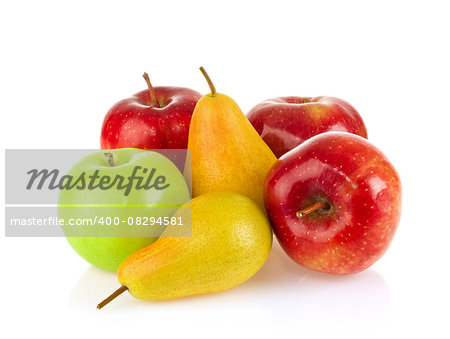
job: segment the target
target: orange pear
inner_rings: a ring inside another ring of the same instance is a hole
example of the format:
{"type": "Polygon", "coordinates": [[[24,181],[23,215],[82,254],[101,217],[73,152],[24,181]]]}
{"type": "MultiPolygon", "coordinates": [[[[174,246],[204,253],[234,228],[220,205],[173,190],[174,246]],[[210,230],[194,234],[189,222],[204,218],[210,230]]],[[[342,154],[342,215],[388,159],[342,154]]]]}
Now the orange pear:
{"type": "Polygon", "coordinates": [[[193,113],[189,133],[188,148],[192,151],[188,161],[192,164],[187,164],[185,174],[192,186],[192,193],[194,197],[210,192],[225,191],[232,191],[246,196],[252,199],[264,210],[263,191],[264,181],[268,172],[277,159],[248,120],[234,100],[226,95],[217,93],[213,84],[205,70],[200,68],[211,89],[211,93],[204,95],[198,102],[193,113]]]}

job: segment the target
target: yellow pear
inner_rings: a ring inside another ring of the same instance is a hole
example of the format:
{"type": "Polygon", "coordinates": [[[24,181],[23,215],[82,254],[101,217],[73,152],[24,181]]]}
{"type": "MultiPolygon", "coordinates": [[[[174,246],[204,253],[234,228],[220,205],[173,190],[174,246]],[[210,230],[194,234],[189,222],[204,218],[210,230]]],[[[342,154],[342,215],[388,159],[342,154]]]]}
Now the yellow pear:
{"type": "Polygon", "coordinates": [[[183,206],[175,213],[174,217],[180,217],[187,222],[191,215],[192,237],[165,237],[164,233],[156,242],[125,259],[118,269],[118,279],[123,286],[96,307],[101,308],[121,293],[127,290],[137,298],[145,300],[162,300],[226,290],[245,282],[260,269],[268,257],[272,246],[272,232],[267,218],[255,202],[245,196],[230,192],[214,192],[194,198],[191,202],[191,207],[183,206]]]}
{"type": "Polygon", "coordinates": [[[263,191],[264,181],[268,172],[277,159],[273,153],[250,123],[234,100],[228,96],[216,92],[215,88],[205,70],[200,68],[211,89],[211,93],[203,96],[198,102],[193,113],[189,133],[188,148],[192,152],[188,160],[191,164],[187,163],[185,175],[192,186],[193,197],[210,192],[221,191],[230,191],[242,194],[252,199],[264,210],[263,191]]]}

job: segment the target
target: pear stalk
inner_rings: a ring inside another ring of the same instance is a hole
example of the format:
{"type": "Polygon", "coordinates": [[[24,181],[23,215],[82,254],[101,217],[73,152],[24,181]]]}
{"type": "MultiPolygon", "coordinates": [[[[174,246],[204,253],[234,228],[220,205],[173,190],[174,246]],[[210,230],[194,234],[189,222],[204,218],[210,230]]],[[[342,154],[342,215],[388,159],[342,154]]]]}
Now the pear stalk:
{"type": "Polygon", "coordinates": [[[206,71],[203,67],[201,67],[199,68],[206,80],[209,86],[211,91],[211,95],[214,97],[216,94],[216,89],[211,79],[206,71]]]}
{"type": "Polygon", "coordinates": [[[129,289],[127,287],[122,285],[120,288],[119,288],[108,297],[97,305],[97,309],[101,309],[102,308],[113,300],[117,297],[129,289]]]}

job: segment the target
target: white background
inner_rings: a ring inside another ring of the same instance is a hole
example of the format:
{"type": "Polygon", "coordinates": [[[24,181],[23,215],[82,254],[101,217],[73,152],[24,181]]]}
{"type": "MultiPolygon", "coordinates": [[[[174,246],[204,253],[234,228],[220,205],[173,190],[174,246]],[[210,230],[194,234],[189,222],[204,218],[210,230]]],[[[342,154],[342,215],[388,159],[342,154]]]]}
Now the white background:
{"type": "MultiPolygon", "coordinates": [[[[267,263],[251,280],[227,292],[163,302],[143,302],[125,294],[99,312],[95,305],[118,286],[115,276],[90,267],[60,238],[0,238],[1,334],[14,333],[18,336],[75,337],[179,337],[331,337],[395,337],[408,334],[425,334],[429,337],[448,337],[449,303],[449,169],[450,23],[446,1],[254,1],[136,1],[116,2],[77,1],[70,5],[64,1],[1,1],[0,10],[0,102],[1,148],[98,148],[102,117],[113,103],[147,87],[141,76],[145,70],[150,74],[154,85],[186,86],[206,94],[208,88],[198,69],[201,64],[208,70],[218,90],[233,97],[245,112],[263,99],[287,95],[331,95],[343,98],[353,104],[364,118],[371,141],[387,155],[399,172],[403,183],[403,212],[400,226],[391,248],[383,258],[367,271],[353,276],[335,276],[308,271],[291,262],[276,244],[267,263]]],[[[2,155],[0,169],[4,177],[4,159],[2,155]]]]}

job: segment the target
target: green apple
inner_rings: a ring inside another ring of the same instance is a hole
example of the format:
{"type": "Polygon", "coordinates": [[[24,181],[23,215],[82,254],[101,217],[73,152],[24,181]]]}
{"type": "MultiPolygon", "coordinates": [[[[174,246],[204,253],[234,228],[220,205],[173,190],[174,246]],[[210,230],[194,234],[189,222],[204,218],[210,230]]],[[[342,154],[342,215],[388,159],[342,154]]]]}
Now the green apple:
{"type": "Polygon", "coordinates": [[[119,149],[98,151],[83,158],[70,169],[60,190],[58,201],[58,217],[64,221],[63,230],[70,244],[79,255],[95,267],[108,271],[116,271],[122,261],[131,254],[157,240],[158,231],[147,222],[149,218],[171,217],[178,207],[190,199],[188,187],[183,176],[175,165],[166,157],[156,152],[134,149],[119,149]],[[143,234],[127,236],[130,225],[145,224],[146,219],[148,226],[142,226],[143,234]],[[92,227],[88,227],[89,222],[96,222],[92,227]],[[135,173],[135,180],[128,180],[135,173]]]}

